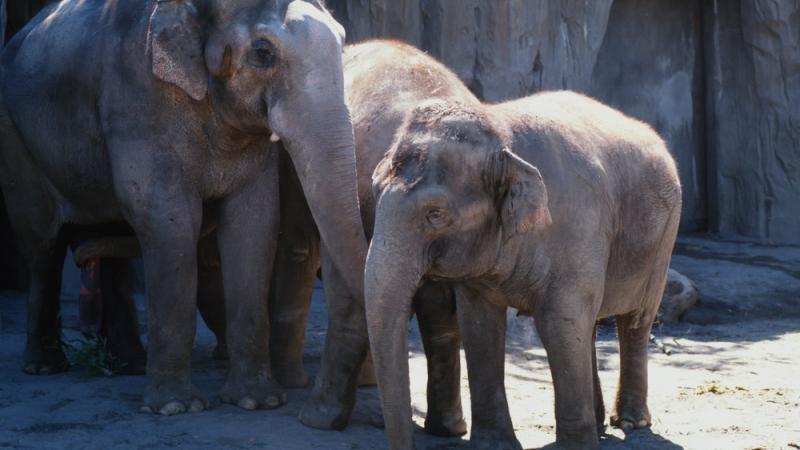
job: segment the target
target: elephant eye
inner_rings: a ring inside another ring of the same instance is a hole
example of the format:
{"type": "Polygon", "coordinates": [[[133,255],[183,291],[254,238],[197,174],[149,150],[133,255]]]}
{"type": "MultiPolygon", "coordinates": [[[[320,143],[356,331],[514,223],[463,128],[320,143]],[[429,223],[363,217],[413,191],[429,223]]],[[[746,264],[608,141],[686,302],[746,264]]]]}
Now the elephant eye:
{"type": "Polygon", "coordinates": [[[247,59],[249,64],[256,67],[263,68],[270,68],[274,66],[277,58],[276,55],[275,48],[271,42],[265,39],[259,39],[252,42],[250,51],[247,59]]]}
{"type": "Polygon", "coordinates": [[[426,218],[429,223],[435,227],[441,227],[449,224],[449,220],[447,214],[444,210],[437,208],[433,208],[428,210],[426,214],[426,218]]]}

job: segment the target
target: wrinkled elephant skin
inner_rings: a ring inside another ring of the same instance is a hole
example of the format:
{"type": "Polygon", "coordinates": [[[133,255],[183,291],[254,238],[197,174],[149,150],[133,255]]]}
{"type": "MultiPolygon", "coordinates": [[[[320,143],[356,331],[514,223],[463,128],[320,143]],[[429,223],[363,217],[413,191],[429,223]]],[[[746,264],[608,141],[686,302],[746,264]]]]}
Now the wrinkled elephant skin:
{"type": "Polygon", "coordinates": [[[480,105],[472,99],[426,101],[418,104],[406,119],[393,144],[373,174],[376,203],[375,222],[365,273],[366,310],[371,347],[391,449],[413,449],[407,354],[407,333],[404,321],[417,286],[423,278],[447,281],[455,285],[459,327],[467,358],[472,409],[471,445],[476,448],[521,448],[514,434],[503,384],[506,308],[513,306],[525,315],[532,315],[548,356],[555,392],[556,440],[560,448],[598,448],[598,428],[604,425],[605,411],[597,375],[594,341],[596,319],[616,316],[620,339],[620,383],[612,425],[627,429],[646,426],[651,422],[647,404],[647,347],[650,328],[658,310],[679,221],[681,190],[673,160],[660,137],[647,126],[578,93],[549,92],[497,105],[480,105]]]}
{"type": "Polygon", "coordinates": [[[2,55],[0,180],[13,227],[31,273],[25,365],[27,373],[45,373],[60,369],[58,293],[66,244],[75,238],[65,228],[91,228],[101,235],[106,224],[127,223],[138,239],[144,260],[149,330],[144,410],[166,414],[203,410],[208,404],[191,383],[190,353],[195,331],[198,243],[203,223],[216,223],[228,325],[226,339],[231,362],[221,399],[247,409],[280,407],[287,397],[270,372],[266,298],[278,231],[278,146],[270,136],[278,136],[298,169],[298,176],[321,235],[354,292],[361,292],[366,247],[353,175],[355,171],[352,126],[344,98],[342,64],[343,30],[319,4],[284,0],[173,0],[169,1],[67,0],[47,7],[9,42],[2,55]]]}

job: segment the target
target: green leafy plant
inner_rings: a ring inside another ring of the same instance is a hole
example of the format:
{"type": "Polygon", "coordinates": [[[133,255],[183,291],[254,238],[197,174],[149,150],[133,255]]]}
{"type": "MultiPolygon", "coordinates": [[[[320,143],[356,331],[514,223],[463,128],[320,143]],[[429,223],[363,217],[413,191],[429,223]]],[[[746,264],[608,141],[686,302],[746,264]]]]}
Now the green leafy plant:
{"type": "Polygon", "coordinates": [[[119,372],[127,364],[114,356],[108,351],[106,338],[97,336],[93,338],[85,338],[75,339],[70,341],[62,340],[62,346],[71,366],[82,368],[91,376],[111,376],[119,372]]]}

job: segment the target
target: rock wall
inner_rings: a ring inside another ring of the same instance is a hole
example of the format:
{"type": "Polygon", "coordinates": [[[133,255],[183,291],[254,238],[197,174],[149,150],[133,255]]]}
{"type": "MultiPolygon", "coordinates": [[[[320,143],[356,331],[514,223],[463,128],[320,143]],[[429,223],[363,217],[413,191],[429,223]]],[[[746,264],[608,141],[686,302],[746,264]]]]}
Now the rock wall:
{"type": "Polygon", "coordinates": [[[712,226],[724,234],[752,236],[771,242],[800,242],[800,0],[750,0],[730,1],[714,0],[705,3],[705,66],[707,93],[707,131],[711,166],[709,189],[711,198],[712,226]]]}
{"type": "Polygon", "coordinates": [[[336,17],[347,27],[349,43],[379,36],[404,40],[425,50],[451,67],[476,94],[490,102],[527,95],[543,89],[570,89],[587,93],[651,124],[665,138],[677,160],[684,189],[682,231],[709,231],[773,242],[800,243],[800,47],[800,0],[595,0],[591,1],[503,0],[327,0],[336,17]]]}
{"type": "MultiPolygon", "coordinates": [[[[713,231],[727,237],[739,236],[767,242],[800,244],[800,0],[397,0],[328,0],[328,5],[347,30],[350,43],[374,37],[396,38],[424,49],[451,67],[476,94],[488,101],[499,101],[526,95],[545,89],[571,89],[587,93],[651,124],[665,138],[677,160],[684,189],[682,231],[713,231]]],[[[5,216],[0,213],[0,286],[18,286],[25,278],[5,216]]],[[[10,36],[50,0],[8,0],[7,8],[0,8],[0,26],[9,18],[5,35],[10,36]]]]}
{"type": "Polygon", "coordinates": [[[593,72],[589,94],[621,110],[650,124],[663,136],[676,159],[683,187],[682,229],[686,231],[705,230],[707,222],[706,160],[704,136],[704,104],[701,23],[701,4],[695,0],[616,0],[612,6],[606,31],[593,72]]]}

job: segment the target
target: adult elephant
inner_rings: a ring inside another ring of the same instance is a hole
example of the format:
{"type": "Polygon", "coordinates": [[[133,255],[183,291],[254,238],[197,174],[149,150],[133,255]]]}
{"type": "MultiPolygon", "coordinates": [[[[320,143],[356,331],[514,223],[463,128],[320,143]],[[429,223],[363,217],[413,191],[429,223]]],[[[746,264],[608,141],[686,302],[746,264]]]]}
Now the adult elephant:
{"type": "MultiPolygon", "coordinates": [[[[336,370],[337,383],[331,384],[332,377],[316,379],[312,394],[314,401],[301,410],[300,420],[307,425],[319,428],[343,429],[347,424],[354,406],[358,369],[366,354],[360,335],[364,314],[361,295],[348,289],[345,275],[333,264],[332,251],[320,244],[316,228],[300,189],[300,184],[291,161],[282,160],[280,175],[281,211],[280,236],[269,303],[271,327],[272,364],[279,381],[287,387],[302,387],[308,380],[303,365],[304,338],[314,280],[321,266],[329,319],[324,352],[326,361],[348,361],[350,365],[339,364],[336,370]]],[[[398,42],[376,40],[346,47],[344,55],[345,95],[352,112],[356,145],[357,181],[365,230],[371,234],[375,208],[371,187],[371,173],[391,144],[405,117],[419,101],[432,98],[475,98],[454,73],[419,50],[398,42]]],[[[457,327],[453,292],[448,284],[427,282],[415,294],[416,313],[428,362],[428,411],[424,427],[428,433],[445,436],[461,435],[466,432],[460,401],[460,340],[457,327]]],[[[219,339],[225,335],[223,313],[212,287],[199,298],[201,314],[219,339]]],[[[374,379],[371,363],[360,370],[362,382],[374,379]]],[[[213,257],[207,260],[207,279],[213,279],[213,257]]]]}
{"type": "Polygon", "coordinates": [[[285,393],[272,377],[269,360],[266,296],[278,229],[277,144],[277,135],[292,158],[322,238],[354,292],[361,292],[366,245],[357,199],[352,125],[344,99],[341,55],[344,31],[320,5],[289,0],[159,0],[147,1],[101,0],[66,0],[46,8],[10,41],[2,56],[2,94],[0,178],[11,220],[31,272],[25,371],[37,374],[61,365],[58,318],[59,271],[69,236],[62,225],[89,226],[119,222],[129,223],[141,245],[144,260],[149,329],[145,410],[166,414],[200,410],[208,405],[190,381],[190,352],[195,330],[198,238],[204,223],[216,223],[226,301],[227,341],[231,362],[221,398],[245,408],[275,407],[285,402],[285,393]]]}
{"type": "Polygon", "coordinates": [[[413,296],[421,280],[432,278],[451,282],[455,286],[460,329],[466,354],[472,407],[471,445],[476,448],[518,449],[504,389],[506,307],[513,306],[524,315],[532,315],[548,356],[555,392],[556,439],[560,448],[598,448],[598,428],[604,425],[605,409],[596,368],[595,329],[597,319],[615,316],[620,338],[620,381],[612,424],[627,429],[649,426],[650,416],[647,406],[647,348],[650,329],[661,300],[680,217],[681,191],[675,164],[663,141],[651,128],[589,98],[570,92],[551,92],[497,105],[477,105],[472,101],[429,101],[419,104],[408,117],[393,144],[372,175],[376,201],[375,224],[365,272],[366,309],[371,347],[391,449],[413,448],[407,356],[407,333],[403,318],[411,308],[413,296]]]}

